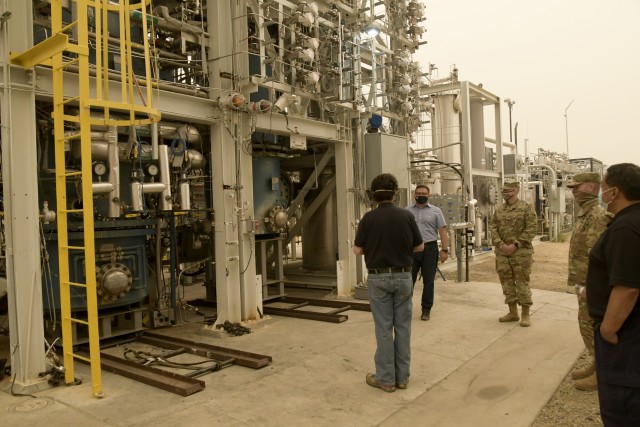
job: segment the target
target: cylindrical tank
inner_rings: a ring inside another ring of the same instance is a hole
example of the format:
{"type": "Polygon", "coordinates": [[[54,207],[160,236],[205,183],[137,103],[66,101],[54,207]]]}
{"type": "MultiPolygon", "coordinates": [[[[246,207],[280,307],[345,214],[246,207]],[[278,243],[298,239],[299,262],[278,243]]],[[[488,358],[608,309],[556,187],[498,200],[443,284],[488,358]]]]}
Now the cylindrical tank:
{"type": "MultiPolygon", "coordinates": [[[[304,226],[302,230],[302,244],[303,268],[312,271],[335,271],[338,249],[337,216],[336,193],[335,188],[325,201],[315,212],[304,226]]],[[[333,175],[333,171],[329,169],[325,169],[318,179],[318,188],[312,191],[307,198],[303,207],[308,207],[327,184],[333,175]]]]}
{"type": "Polygon", "coordinates": [[[471,136],[470,140],[471,146],[472,167],[478,169],[485,169],[485,156],[484,127],[483,104],[482,100],[478,99],[470,99],[470,106],[471,136]]]}
{"type": "MultiPolygon", "coordinates": [[[[445,94],[433,96],[434,101],[435,113],[432,121],[433,133],[432,131],[433,154],[437,156],[439,160],[448,163],[461,164],[461,147],[459,144],[461,141],[459,118],[459,111],[456,107],[456,95],[452,94],[445,94]]],[[[455,194],[457,190],[461,185],[460,180],[450,180],[441,180],[441,190],[440,194],[455,194]]],[[[436,194],[438,193],[435,188],[431,188],[432,193],[436,194]]]]}

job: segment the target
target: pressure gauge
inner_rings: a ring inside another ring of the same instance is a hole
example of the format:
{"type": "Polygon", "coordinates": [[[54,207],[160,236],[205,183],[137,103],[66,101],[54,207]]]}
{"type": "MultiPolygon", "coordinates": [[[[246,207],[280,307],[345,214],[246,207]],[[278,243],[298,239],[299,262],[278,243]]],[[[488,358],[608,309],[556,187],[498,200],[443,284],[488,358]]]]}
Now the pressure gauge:
{"type": "Polygon", "coordinates": [[[107,167],[105,163],[101,162],[97,161],[99,162],[94,162],[93,167],[93,171],[97,176],[101,176],[105,175],[107,171],[107,167]]]}
{"type": "Polygon", "coordinates": [[[152,177],[154,177],[158,175],[159,173],[159,169],[158,165],[153,163],[149,163],[146,167],[146,174],[152,177]]]}

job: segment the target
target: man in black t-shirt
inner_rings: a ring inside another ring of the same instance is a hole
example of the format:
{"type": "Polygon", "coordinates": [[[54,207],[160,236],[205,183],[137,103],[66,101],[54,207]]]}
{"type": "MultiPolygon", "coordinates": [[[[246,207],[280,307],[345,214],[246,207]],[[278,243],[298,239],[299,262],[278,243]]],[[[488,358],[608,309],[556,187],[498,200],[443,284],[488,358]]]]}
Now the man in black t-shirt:
{"type": "Polygon", "coordinates": [[[602,182],[602,202],[608,205],[608,211],[616,215],[590,252],[586,286],[586,295],[589,314],[594,321],[596,366],[601,416],[605,426],[640,426],[640,303],[638,299],[640,292],[640,166],[628,163],[610,166],[602,182]]]}
{"type": "Polygon", "coordinates": [[[375,374],[367,374],[366,381],[370,386],[379,388],[386,392],[394,392],[396,388],[405,389],[409,381],[411,320],[412,314],[412,280],[411,273],[413,252],[423,250],[423,240],[413,215],[408,211],[395,206],[392,200],[398,189],[397,179],[392,174],[382,174],[373,179],[371,186],[374,200],[379,203],[377,208],[365,213],[358,226],[354,242],[353,250],[356,255],[364,255],[369,274],[367,283],[370,305],[374,321],[377,347],[374,359],[376,368],[375,374]]]}

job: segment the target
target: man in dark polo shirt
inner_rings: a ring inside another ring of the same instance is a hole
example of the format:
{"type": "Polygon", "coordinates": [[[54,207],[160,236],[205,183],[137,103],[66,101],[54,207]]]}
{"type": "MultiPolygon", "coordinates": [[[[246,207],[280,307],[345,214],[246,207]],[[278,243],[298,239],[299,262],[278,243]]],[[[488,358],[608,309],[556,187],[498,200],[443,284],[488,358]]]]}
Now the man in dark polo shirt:
{"type": "Polygon", "coordinates": [[[602,200],[615,217],[589,253],[589,264],[586,283],[586,294],[589,313],[594,322],[596,365],[601,417],[605,426],[640,426],[640,305],[638,298],[640,291],[640,166],[623,162],[609,167],[602,181],[602,200]]]}
{"type": "Polygon", "coordinates": [[[373,198],[378,204],[376,208],[366,213],[359,223],[354,242],[353,250],[356,255],[364,255],[369,274],[367,283],[370,304],[375,326],[377,347],[374,359],[376,368],[376,374],[367,373],[366,380],[368,385],[379,388],[386,392],[394,392],[396,388],[405,389],[409,381],[410,367],[410,342],[412,307],[412,284],[411,271],[413,251],[423,251],[423,241],[413,215],[409,212],[394,205],[393,199],[398,189],[397,179],[392,174],[381,174],[373,179],[371,186],[373,198]]]}

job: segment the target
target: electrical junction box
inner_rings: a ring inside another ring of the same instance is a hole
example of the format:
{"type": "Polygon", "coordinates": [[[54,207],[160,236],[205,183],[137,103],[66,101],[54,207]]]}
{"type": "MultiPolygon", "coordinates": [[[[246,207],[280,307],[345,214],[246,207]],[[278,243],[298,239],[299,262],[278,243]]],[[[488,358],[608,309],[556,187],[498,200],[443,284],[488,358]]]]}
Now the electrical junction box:
{"type": "Polygon", "coordinates": [[[390,173],[394,175],[398,181],[399,189],[406,189],[406,196],[402,199],[398,201],[400,206],[408,204],[408,196],[411,192],[410,183],[409,160],[409,142],[407,138],[394,135],[379,133],[367,133],[365,136],[365,168],[367,188],[371,188],[371,181],[378,175],[384,173],[390,173]]]}
{"type": "Polygon", "coordinates": [[[429,198],[429,203],[440,208],[447,224],[465,222],[465,206],[463,202],[463,197],[459,195],[431,195],[429,198]]]}
{"type": "Polygon", "coordinates": [[[524,174],[526,169],[524,161],[523,156],[515,154],[507,154],[503,156],[503,161],[504,175],[519,175],[524,174]]]}
{"type": "Polygon", "coordinates": [[[307,148],[307,144],[306,137],[302,135],[292,133],[290,136],[290,148],[293,149],[306,150],[307,148]]]}
{"type": "Polygon", "coordinates": [[[566,211],[565,191],[563,187],[558,187],[555,192],[550,192],[548,198],[549,196],[549,207],[551,212],[556,213],[565,213],[566,211]]]}

